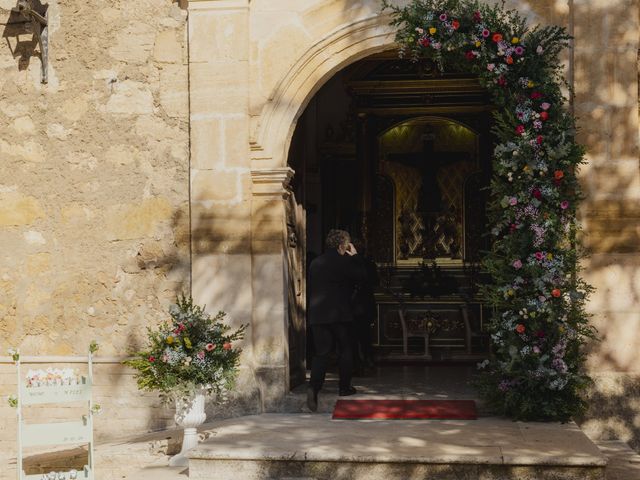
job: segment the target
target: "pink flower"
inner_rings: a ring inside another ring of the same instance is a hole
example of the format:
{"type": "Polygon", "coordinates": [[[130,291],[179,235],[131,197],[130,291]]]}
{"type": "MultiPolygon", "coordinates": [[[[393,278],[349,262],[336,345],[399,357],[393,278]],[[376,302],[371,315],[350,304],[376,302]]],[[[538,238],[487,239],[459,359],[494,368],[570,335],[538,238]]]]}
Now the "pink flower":
{"type": "Polygon", "coordinates": [[[512,264],[513,267],[517,270],[521,268],[522,268],[523,265],[521,260],[520,259],[516,259],[512,264]]]}
{"type": "Polygon", "coordinates": [[[542,46],[540,44],[536,49],[537,54],[540,55],[544,52],[544,50],[542,46]]]}
{"type": "Polygon", "coordinates": [[[434,42],[432,45],[433,48],[437,50],[441,49],[441,43],[439,42],[434,42]]]}
{"type": "Polygon", "coordinates": [[[199,351],[196,355],[198,359],[203,360],[205,357],[205,352],[203,351],[199,351]]]}
{"type": "Polygon", "coordinates": [[[540,261],[544,259],[544,254],[541,252],[539,251],[535,253],[535,258],[540,261]]]}
{"type": "Polygon", "coordinates": [[[520,56],[523,55],[524,51],[524,48],[521,46],[519,46],[515,48],[515,53],[520,56]]]}
{"type": "Polygon", "coordinates": [[[509,200],[509,204],[512,206],[514,206],[518,204],[518,201],[516,197],[511,197],[509,200]]]}
{"type": "Polygon", "coordinates": [[[562,210],[566,210],[569,206],[569,202],[565,200],[561,202],[560,207],[562,210]]]}
{"type": "Polygon", "coordinates": [[[545,102],[541,103],[541,109],[546,111],[547,110],[549,109],[551,105],[547,102],[545,102]]]}
{"type": "Polygon", "coordinates": [[[229,342],[225,342],[223,345],[223,349],[226,350],[231,350],[232,346],[233,345],[229,342]]]}
{"type": "Polygon", "coordinates": [[[487,70],[492,71],[495,69],[495,64],[491,63],[489,64],[487,64],[487,70]]]}
{"type": "Polygon", "coordinates": [[[447,15],[444,13],[442,13],[439,17],[440,21],[444,21],[443,22],[447,20],[447,15]]]}
{"type": "Polygon", "coordinates": [[[148,359],[148,361],[152,363],[155,362],[156,358],[153,356],[149,356],[148,359]]]}
{"type": "Polygon", "coordinates": [[[515,130],[518,135],[520,135],[524,134],[525,130],[525,129],[524,125],[521,124],[516,127],[516,130],[515,130]]]}
{"type": "Polygon", "coordinates": [[[532,349],[534,353],[539,354],[541,351],[539,347],[538,346],[534,346],[533,349],[532,349]]]}
{"type": "Polygon", "coordinates": [[[479,23],[482,19],[481,15],[479,11],[475,11],[473,14],[473,20],[477,23],[479,23]]]}
{"type": "Polygon", "coordinates": [[[216,345],[211,343],[208,343],[205,347],[205,348],[207,351],[211,351],[215,349],[216,345]]]}
{"type": "Polygon", "coordinates": [[[487,29],[483,29],[482,34],[482,35],[484,38],[488,38],[490,34],[490,31],[487,29]]]}

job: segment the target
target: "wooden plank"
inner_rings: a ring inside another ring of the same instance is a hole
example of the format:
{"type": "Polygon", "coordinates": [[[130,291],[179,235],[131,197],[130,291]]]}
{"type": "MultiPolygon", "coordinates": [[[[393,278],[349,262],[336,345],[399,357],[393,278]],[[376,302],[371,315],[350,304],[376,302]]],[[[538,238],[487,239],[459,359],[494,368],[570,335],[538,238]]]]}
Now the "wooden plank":
{"type": "Polygon", "coordinates": [[[66,422],[42,424],[27,424],[22,426],[22,447],[50,445],[64,445],[88,443],[91,441],[91,426],[88,422],[80,421],[78,422],[66,422]]]}
{"type": "Polygon", "coordinates": [[[76,385],[46,386],[34,387],[27,387],[23,384],[20,386],[21,390],[21,400],[23,405],[29,405],[51,403],[65,403],[83,401],[88,401],[91,396],[91,383],[85,378],[83,378],[83,383],[76,385]]]}

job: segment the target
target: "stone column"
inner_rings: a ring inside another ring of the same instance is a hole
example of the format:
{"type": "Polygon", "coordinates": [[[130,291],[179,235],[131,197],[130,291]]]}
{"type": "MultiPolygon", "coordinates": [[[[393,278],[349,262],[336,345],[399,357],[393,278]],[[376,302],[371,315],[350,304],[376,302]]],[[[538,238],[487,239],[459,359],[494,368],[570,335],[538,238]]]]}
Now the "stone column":
{"type": "MultiPolygon", "coordinates": [[[[189,4],[189,60],[190,94],[192,281],[192,294],[197,304],[205,304],[212,313],[222,310],[226,311],[233,326],[251,323],[252,311],[251,206],[251,177],[250,173],[248,108],[249,84],[249,7],[248,0],[191,0],[189,4]]],[[[252,378],[251,328],[245,341],[242,365],[245,380],[252,378]]],[[[252,388],[241,380],[239,387],[241,391],[252,388]]]]}
{"type": "Polygon", "coordinates": [[[251,173],[253,185],[252,218],[253,315],[252,320],[254,361],[256,376],[261,394],[263,411],[276,411],[289,389],[288,329],[287,311],[286,262],[285,255],[286,221],[285,200],[289,194],[286,189],[294,173],[289,167],[254,169],[251,173]]]}

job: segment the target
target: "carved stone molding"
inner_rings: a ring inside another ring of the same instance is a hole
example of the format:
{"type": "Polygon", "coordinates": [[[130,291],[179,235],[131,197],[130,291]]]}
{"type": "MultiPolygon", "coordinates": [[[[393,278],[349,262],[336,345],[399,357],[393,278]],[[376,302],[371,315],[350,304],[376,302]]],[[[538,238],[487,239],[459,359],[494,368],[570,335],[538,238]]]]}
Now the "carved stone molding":
{"type": "Polygon", "coordinates": [[[255,169],[251,171],[252,184],[253,186],[252,192],[253,196],[270,197],[274,197],[278,196],[285,199],[289,194],[288,186],[294,174],[294,170],[288,167],[281,168],[255,169]]]}

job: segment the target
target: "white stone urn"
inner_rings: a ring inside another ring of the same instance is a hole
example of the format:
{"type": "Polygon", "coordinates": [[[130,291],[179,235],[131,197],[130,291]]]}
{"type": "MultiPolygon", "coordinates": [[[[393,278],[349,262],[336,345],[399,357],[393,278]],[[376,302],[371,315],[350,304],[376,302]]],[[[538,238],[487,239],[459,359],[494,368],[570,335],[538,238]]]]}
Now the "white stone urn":
{"type": "Polygon", "coordinates": [[[184,398],[176,398],[175,403],[176,407],[175,420],[177,424],[184,428],[184,432],[182,446],[180,453],[172,457],[169,462],[169,466],[188,466],[188,461],[187,452],[198,444],[198,438],[197,427],[204,423],[206,419],[205,406],[206,390],[202,389],[195,392],[192,397],[184,398]]]}

